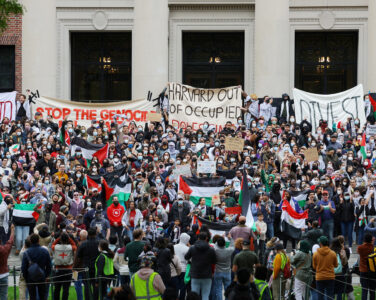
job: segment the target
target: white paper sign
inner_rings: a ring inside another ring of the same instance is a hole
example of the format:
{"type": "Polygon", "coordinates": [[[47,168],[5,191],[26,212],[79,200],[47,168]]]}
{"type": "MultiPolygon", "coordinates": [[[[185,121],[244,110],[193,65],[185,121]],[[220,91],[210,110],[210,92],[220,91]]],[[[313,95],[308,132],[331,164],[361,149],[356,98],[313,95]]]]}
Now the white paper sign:
{"type": "Polygon", "coordinates": [[[319,125],[319,121],[322,119],[327,121],[330,129],[333,123],[343,122],[347,122],[348,118],[359,119],[361,127],[366,123],[366,119],[364,107],[363,94],[363,87],[361,84],[346,91],[340,93],[328,95],[324,95],[308,93],[298,89],[294,89],[293,92],[295,108],[296,122],[299,123],[305,119],[312,124],[312,130],[315,131],[319,125]]]}
{"type": "Polygon", "coordinates": [[[12,92],[4,93],[0,93],[0,121],[1,123],[6,116],[9,120],[15,120],[16,118],[17,111],[16,106],[16,97],[17,93],[18,92],[14,91],[12,92]]]}
{"type": "Polygon", "coordinates": [[[215,173],[216,171],[216,162],[214,161],[198,161],[197,164],[197,173],[215,173]]]}
{"type": "Polygon", "coordinates": [[[188,177],[192,176],[191,170],[191,166],[188,164],[186,165],[177,165],[175,169],[174,168],[172,175],[173,173],[174,178],[177,179],[180,177],[178,176],[188,176],[188,177]]]}
{"type": "Polygon", "coordinates": [[[366,129],[366,133],[367,137],[376,135],[376,125],[374,125],[368,124],[366,129]]]}

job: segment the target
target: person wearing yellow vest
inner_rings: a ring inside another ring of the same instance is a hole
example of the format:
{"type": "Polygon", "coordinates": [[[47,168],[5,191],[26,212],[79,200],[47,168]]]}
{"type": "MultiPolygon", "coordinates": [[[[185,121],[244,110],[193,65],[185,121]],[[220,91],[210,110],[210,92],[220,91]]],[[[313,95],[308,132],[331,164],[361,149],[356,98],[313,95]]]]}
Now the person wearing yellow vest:
{"type": "Polygon", "coordinates": [[[101,240],[99,244],[99,250],[100,252],[95,262],[95,275],[97,279],[96,288],[99,288],[98,295],[103,295],[102,299],[105,298],[107,291],[107,287],[109,286],[114,275],[114,269],[113,262],[114,254],[109,248],[109,243],[105,240],[101,240]]]}
{"type": "Polygon", "coordinates": [[[259,292],[260,296],[258,300],[272,300],[273,298],[268,283],[266,282],[268,270],[267,267],[264,266],[260,264],[256,265],[254,277],[254,282],[259,292]]]}
{"type": "Polygon", "coordinates": [[[289,260],[289,259],[286,254],[281,243],[277,243],[275,247],[276,255],[273,262],[273,280],[272,285],[273,299],[279,300],[284,298],[285,291],[286,281],[283,276],[283,271],[285,267],[289,260]]]}
{"type": "Polygon", "coordinates": [[[153,270],[155,258],[154,256],[145,255],[141,257],[140,270],[138,271],[132,276],[130,286],[137,299],[150,300],[162,300],[162,296],[165,290],[165,286],[161,277],[158,273],[153,270]]]}

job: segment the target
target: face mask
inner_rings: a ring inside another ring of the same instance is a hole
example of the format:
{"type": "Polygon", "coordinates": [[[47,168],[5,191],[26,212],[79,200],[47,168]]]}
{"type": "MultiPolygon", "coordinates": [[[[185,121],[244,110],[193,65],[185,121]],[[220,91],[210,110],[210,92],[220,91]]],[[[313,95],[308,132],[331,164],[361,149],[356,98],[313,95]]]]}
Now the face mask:
{"type": "Polygon", "coordinates": [[[142,160],[143,158],[143,156],[138,156],[138,160],[142,160]]]}
{"type": "Polygon", "coordinates": [[[207,123],[206,125],[205,123],[203,126],[204,129],[207,129],[208,127],[207,123]]]}
{"type": "Polygon", "coordinates": [[[235,162],[235,158],[231,157],[233,158],[230,158],[231,163],[232,162],[235,162]]]}
{"type": "Polygon", "coordinates": [[[142,128],[138,128],[138,131],[141,132],[142,130],[142,128]]]}
{"type": "Polygon", "coordinates": [[[93,132],[93,136],[97,136],[99,134],[97,132],[93,132]]]}
{"type": "Polygon", "coordinates": [[[9,160],[11,157],[11,155],[6,155],[6,156],[9,160]]]}
{"type": "Polygon", "coordinates": [[[295,146],[295,143],[293,142],[291,142],[290,146],[291,144],[291,147],[295,146]]]}
{"type": "Polygon", "coordinates": [[[182,205],[183,204],[183,200],[178,200],[178,205],[182,205]]]}
{"type": "Polygon", "coordinates": [[[256,156],[256,154],[251,154],[251,158],[255,158],[256,156]]]}
{"type": "Polygon", "coordinates": [[[256,123],[252,123],[251,127],[252,126],[254,129],[256,127],[256,123]]]}
{"type": "Polygon", "coordinates": [[[87,131],[85,130],[81,130],[81,134],[82,132],[83,134],[87,131]]]}
{"type": "Polygon", "coordinates": [[[78,177],[76,178],[80,178],[81,176],[81,174],[79,173],[75,175],[78,177]]]}
{"type": "Polygon", "coordinates": [[[51,149],[51,145],[47,145],[47,149],[51,149]]]}
{"type": "Polygon", "coordinates": [[[97,168],[94,168],[92,169],[94,173],[95,172],[97,171],[97,168]]]}
{"type": "Polygon", "coordinates": [[[359,192],[354,192],[354,194],[355,196],[359,196],[359,192]]]}
{"type": "Polygon", "coordinates": [[[290,118],[290,122],[293,122],[291,123],[295,122],[295,119],[294,118],[290,118]]]}
{"type": "Polygon", "coordinates": [[[68,154],[69,153],[69,149],[65,149],[65,153],[68,154]]]}
{"type": "Polygon", "coordinates": [[[277,152],[278,151],[278,147],[274,147],[274,151],[277,152]]]}
{"type": "Polygon", "coordinates": [[[238,120],[238,124],[242,124],[242,120],[238,120]]]}
{"type": "Polygon", "coordinates": [[[341,194],[342,192],[342,190],[337,190],[337,194],[341,194]]]}
{"type": "Polygon", "coordinates": [[[132,149],[133,145],[134,144],[129,144],[128,147],[130,149],[132,149]]]}
{"type": "Polygon", "coordinates": [[[218,161],[218,164],[223,164],[223,161],[218,161]]]}
{"type": "Polygon", "coordinates": [[[262,146],[262,144],[260,143],[258,143],[258,147],[261,148],[262,146]]]}
{"type": "Polygon", "coordinates": [[[39,181],[37,184],[38,187],[41,187],[42,185],[41,181],[40,183],[39,181]]]}
{"type": "Polygon", "coordinates": [[[158,161],[158,157],[154,157],[153,159],[154,161],[158,161]]]}
{"type": "Polygon", "coordinates": [[[179,161],[178,159],[176,162],[177,165],[180,165],[181,163],[180,159],[179,161]]]}
{"type": "Polygon", "coordinates": [[[344,199],[346,200],[350,200],[350,196],[345,196],[344,199]]]}
{"type": "Polygon", "coordinates": [[[353,159],[352,155],[351,157],[350,155],[348,158],[349,161],[352,161],[353,159]]]}
{"type": "Polygon", "coordinates": [[[128,144],[129,140],[127,139],[123,141],[125,142],[123,143],[128,144]]]}
{"type": "Polygon", "coordinates": [[[159,183],[157,184],[161,183],[161,179],[156,179],[156,183],[159,183]]]}
{"type": "Polygon", "coordinates": [[[205,144],[208,149],[210,146],[210,144],[205,144]]]}
{"type": "Polygon", "coordinates": [[[185,150],[186,148],[185,144],[184,146],[183,144],[181,147],[181,150],[185,150]]]}
{"type": "Polygon", "coordinates": [[[73,131],[72,127],[71,129],[70,127],[68,130],[69,133],[72,133],[73,131]]]}
{"type": "Polygon", "coordinates": [[[220,143],[219,142],[215,142],[214,145],[217,147],[219,147],[220,143]]]}
{"type": "Polygon", "coordinates": [[[359,120],[355,120],[354,124],[355,123],[357,126],[359,124],[359,120]]]}
{"type": "Polygon", "coordinates": [[[109,158],[113,159],[114,155],[112,153],[111,155],[110,153],[109,158]]]}

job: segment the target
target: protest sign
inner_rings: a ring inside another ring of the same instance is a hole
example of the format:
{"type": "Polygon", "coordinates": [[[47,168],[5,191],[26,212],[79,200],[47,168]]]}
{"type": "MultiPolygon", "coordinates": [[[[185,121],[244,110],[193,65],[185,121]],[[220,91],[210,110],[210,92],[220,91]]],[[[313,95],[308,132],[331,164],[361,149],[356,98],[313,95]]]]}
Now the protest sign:
{"type": "Polygon", "coordinates": [[[374,125],[368,124],[366,129],[366,133],[367,137],[376,135],[376,125],[374,125]]]}
{"type": "Polygon", "coordinates": [[[190,125],[194,131],[202,127],[204,122],[207,122],[214,127],[215,131],[221,131],[228,120],[234,124],[237,122],[237,117],[241,116],[241,111],[242,103],[241,94],[242,90],[240,86],[236,86],[217,89],[205,89],[197,88],[177,83],[168,83],[167,92],[169,100],[169,117],[170,124],[179,128],[185,128],[190,125]]]}
{"type": "Polygon", "coordinates": [[[216,162],[214,161],[198,161],[197,164],[197,172],[200,173],[215,173],[216,171],[216,162]]]}
{"type": "Polygon", "coordinates": [[[343,92],[335,94],[327,95],[314,94],[305,92],[298,89],[293,90],[296,120],[298,124],[305,119],[312,124],[312,129],[314,132],[319,125],[319,121],[322,119],[327,121],[330,129],[333,123],[346,122],[348,118],[359,119],[360,121],[360,126],[364,125],[366,122],[363,97],[363,87],[361,84],[353,88],[343,92]]]}
{"type": "Polygon", "coordinates": [[[225,150],[228,151],[237,151],[242,152],[244,147],[244,140],[240,138],[232,137],[226,137],[225,140],[225,150]]]}
{"type": "Polygon", "coordinates": [[[147,116],[147,120],[153,122],[161,122],[162,117],[160,113],[148,113],[147,116]]]}
{"type": "Polygon", "coordinates": [[[175,179],[178,180],[179,176],[185,176],[189,177],[192,176],[191,170],[191,166],[188,164],[186,165],[177,165],[175,169],[173,171],[173,173],[172,173],[175,179]]]}
{"type": "Polygon", "coordinates": [[[0,121],[1,123],[6,116],[9,120],[15,120],[16,118],[17,111],[16,104],[16,97],[17,93],[18,92],[14,91],[12,92],[4,93],[0,93],[0,121]]]}
{"type": "Polygon", "coordinates": [[[316,161],[319,159],[318,154],[318,152],[316,148],[310,148],[304,151],[305,161],[309,162],[316,161]]]}
{"type": "Polygon", "coordinates": [[[91,120],[101,119],[104,120],[106,125],[109,126],[115,115],[123,115],[117,118],[118,125],[124,121],[125,116],[129,122],[134,120],[137,124],[147,122],[149,112],[156,112],[152,102],[144,100],[140,100],[116,102],[98,103],[76,102],[67,100],[63,100],[46,97],[41,97],[36,100],[36,104],[32,104],[32,113],[40,112],[44,118],[48,115],[51,115],[54,121],[60,123],[67,117],[75,123],[75,127],[78,124],[87,128],[91,126],[91,120]]]}
{"type": "Polygon", "coordinates": [[[212,206],[219,205],[221,203],[219,194],[216,194],[212,196],[212,206]]]}

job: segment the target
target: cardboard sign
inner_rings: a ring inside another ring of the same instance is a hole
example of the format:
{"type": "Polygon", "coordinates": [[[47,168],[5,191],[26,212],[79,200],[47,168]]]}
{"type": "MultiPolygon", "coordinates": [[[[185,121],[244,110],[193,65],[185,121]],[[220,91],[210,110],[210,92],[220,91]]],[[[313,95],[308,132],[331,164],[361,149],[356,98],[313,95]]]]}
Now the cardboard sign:
{"type": "Polygon", "coordinates": [[[147,116],[147,120],[153,122],[161,122],[162,117],[160,113],[148,113],[147,116]]]}
{"type": "Polygon", "coordinates": [[[305,159],[307,162],[311,162],[316,161],[319,159],[318,154],[318,152],[316,148],[310,148],[304,151],[305,159]]]}
{"type": "Polygon", "coordinates": [[[212,174],[216,172],[216,162],[214,161],[198,161],[197,164],[197,173],[210,173],[212,174]]]}
{"type": "Polygon", "coordinates": [[[376,125],[374,125],[368,124],[366,129],[366,133],[367,137],[373,136],[376,135],[376,125]]]}
{"type": "Polygon", "coordinates": [[[221,203],[219,194],[215,194],[217,195],[213,195],[212,198],[212,206],[219,205],[221,203]]]}
{"type": "Polygon", "coordinates": [[[230,137],[226,137],[225,142],[225,150],[228,151],[237,151],[242,152],[244,147],[244,139],[235,137],[236,138],[230,137]]]}

